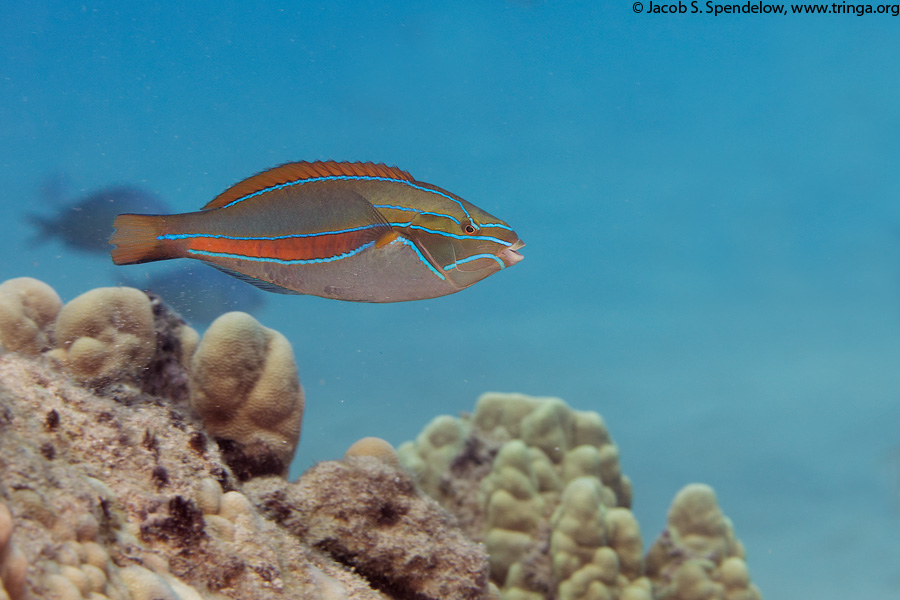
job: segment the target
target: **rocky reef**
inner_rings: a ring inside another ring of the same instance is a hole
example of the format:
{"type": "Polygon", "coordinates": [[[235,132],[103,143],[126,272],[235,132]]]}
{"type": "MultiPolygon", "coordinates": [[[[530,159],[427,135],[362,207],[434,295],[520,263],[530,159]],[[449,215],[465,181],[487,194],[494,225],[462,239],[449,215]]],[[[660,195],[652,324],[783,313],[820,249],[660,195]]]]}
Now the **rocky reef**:
{"type": "Polygon", "coordinates": [[[639,527],[630,510],[632,485],[619,467],[617,450],[599,414],[572,410],[562,400],[506,394],[485,394],[470,417],[437,416],[416,439],[397,449],[375,437],[352,443],[343,459],[319,463],[293,483],[284,479],[301,433],[304,398],[289,342],[244,313],[227,313],[215,321],[202,338],[158,298],[127,287],[92,290],[64,305],[53,289],[34,279],[19,278],[0,284],[0,600],[372,599],[388,600],[487,599],[698,599],[753,600],[761,597],[748,576],[742,548],[709,487],[695,484],[682,489],[672,504],[667,528],[644,556],[639,527]]]}

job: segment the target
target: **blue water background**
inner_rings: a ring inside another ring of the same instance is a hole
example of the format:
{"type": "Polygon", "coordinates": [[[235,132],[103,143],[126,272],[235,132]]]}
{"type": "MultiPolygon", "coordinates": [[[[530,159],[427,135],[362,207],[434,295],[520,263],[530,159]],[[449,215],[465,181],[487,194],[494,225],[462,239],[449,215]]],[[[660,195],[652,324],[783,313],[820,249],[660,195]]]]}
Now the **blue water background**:
{"type": "Polygon", "coordinates": [[[29,275],[51,283],[65,299],[118,280],[109,258],[78,254],[57,244],[30,245],[24,213],[42,210],[39,188],[51,177],[65,174],[72,197],[114,183],[142,184],[181,211],[195,210],[235,181],[290,159],[381,160],[450,190],[510,222],[527,243],[525,261],[451,297],[396,305],[368,305],[271,295],[258,319],[289,336],[307,393],[307,408],[294,476],[317,460],[336,458],[359,437],[376,434],[396,444],[414,437],[433,415],[471,410],[478,395],[488,389],[561,396],[575,408],[602,412],[621,450],[623,467],[635,482],[635,510],[647,544],[660,532],[673,494],[687,482],[709,482],[745,544],[752,576],[767,598],[900,598],[900,98],[900,19],[887,16],[646,15],[633,13],[631,3],[286,3],[9,2],[0,23],[0,278],[29,275]]]}

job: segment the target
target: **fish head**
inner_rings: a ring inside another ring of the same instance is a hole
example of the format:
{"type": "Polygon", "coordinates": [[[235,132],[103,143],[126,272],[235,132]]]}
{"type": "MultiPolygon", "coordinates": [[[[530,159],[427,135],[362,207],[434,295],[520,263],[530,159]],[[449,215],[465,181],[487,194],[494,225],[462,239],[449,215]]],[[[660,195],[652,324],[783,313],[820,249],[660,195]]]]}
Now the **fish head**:
{"type": "Polygon", "coordinates": [[[525,245],[507,223],[469,204],[470,209],[466,215],[451,219],[444,215],[418,214],[411,224],[410,235],[425,252],[435,267],[439,268],[447,278],[461,289],[469,286],[509,266],[516,264],[524,258],[518,251],[525,245]]]}

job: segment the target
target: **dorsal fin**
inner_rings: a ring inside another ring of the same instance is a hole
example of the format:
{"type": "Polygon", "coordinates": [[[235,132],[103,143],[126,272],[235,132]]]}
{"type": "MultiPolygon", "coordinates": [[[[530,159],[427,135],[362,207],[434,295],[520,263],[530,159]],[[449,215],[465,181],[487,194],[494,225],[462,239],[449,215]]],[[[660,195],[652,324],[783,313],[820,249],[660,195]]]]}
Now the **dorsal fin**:
{"type": "Polygon", "coordinates": [[[220,208],[248,195],[270,187],[301,180],[335,176],[368,177],[378,177],[403,181],[415,181],[410,174],[395,167],[389,167],[381,163],[321,161],[311,162],[304,161],[284,164],[250,177],[230,187],[202,208],[205,210],[220,208]]]}

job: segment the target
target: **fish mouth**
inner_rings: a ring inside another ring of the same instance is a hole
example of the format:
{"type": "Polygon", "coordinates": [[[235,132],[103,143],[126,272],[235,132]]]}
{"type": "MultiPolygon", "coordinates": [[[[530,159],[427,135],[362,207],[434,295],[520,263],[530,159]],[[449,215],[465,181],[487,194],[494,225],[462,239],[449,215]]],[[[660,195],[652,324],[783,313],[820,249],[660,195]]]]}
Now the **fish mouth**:
{"type": "Polygon", "coordinates": [[[511,266],[521,261],[525,257],[520,253],[516,251],[525,246],[525,243],[520,240],[518,240],[510,246],[499,253],[499,257],[507,267],[511,266]]]}

